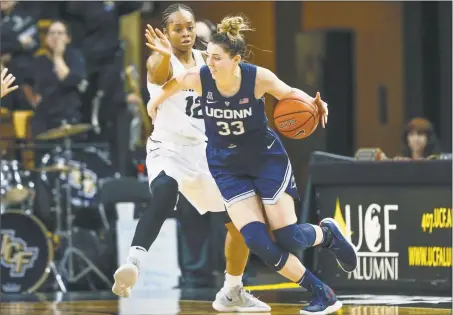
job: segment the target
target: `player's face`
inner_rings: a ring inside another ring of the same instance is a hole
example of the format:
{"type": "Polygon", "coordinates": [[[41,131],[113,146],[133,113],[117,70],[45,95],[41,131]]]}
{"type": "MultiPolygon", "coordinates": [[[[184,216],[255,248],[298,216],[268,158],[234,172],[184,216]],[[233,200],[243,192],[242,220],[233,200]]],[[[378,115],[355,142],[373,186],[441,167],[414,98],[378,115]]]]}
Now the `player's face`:
{"type": "Polygon", "coordinates": [[[165,31],[167,37],[174,48],[180,51],[186,51],[190,50],[193,46],[195,42],[196,34],[195,25],[195,21],[193,15],[189,12],[185,10],[180,10],[171,14],[169,17],[167,29],[165,31]]]}
{"type": "Polygon", "coordinates": [[[69,42],[69,38],[65,25],[59,22],[55,22],[50,26],[46,36],[46,43],[50,49],[54,50],[56,46],[61,40],[66,46],[69,42]]]}
{"type": "Polygon", "coordinates": [[[214,80],[227,80],[233,75],[236,68],[242,57],[238,56],[231,57],[229,53],[224,50],[220,45],[209,43],[207,49],[208,57],[206,61],[209,68],[212,76],[214,80]]]}
{"type": "Polygon", "coordinates": [[[414,152],[418,152],[423,151],[427,144],[427,137],[426,133],[417,131],[410,131],[407,137],[408,143],[409,148],[414,152]]]}

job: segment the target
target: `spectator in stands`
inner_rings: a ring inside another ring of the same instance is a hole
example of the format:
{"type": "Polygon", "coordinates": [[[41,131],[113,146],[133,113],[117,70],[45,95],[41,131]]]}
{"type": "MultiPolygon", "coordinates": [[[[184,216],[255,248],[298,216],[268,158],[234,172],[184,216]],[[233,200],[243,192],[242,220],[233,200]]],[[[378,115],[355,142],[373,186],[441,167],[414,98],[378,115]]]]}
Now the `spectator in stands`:
{"type": "Polygon", "coordinates": [[[34,13],[24,2],[10,1],[0,1],[1,18],[0,22],[1,28],[0,63],[15,75],[17,84],[20,88],[17,92],[7,96],[2,102],[2,107],[6,107],[10,110],[31,110],[29,97],[31,92],[31,83],[33,78],[31,69],[34,63],[34,53],[39,49],[39,36],[34,13]]]}
{"type": "Polygon", "coordinates": [[[100,139],[93,134],[93,140],[109,142],[113,166],[116,170],[122,174],[126,172],[130,158],[128,154],[129,146],[127,132],[129,122],[125,121],[125,117],[129,117],[127,111],[126,95],[124,89],[124,66],[123,53],[119,36],[120,24],[120,17],[141,9],[142,2],[112,1],[65,1],[60,4],[61,18],[68,22],[73,32],[73,46],[81,50],[85,58],[89,84],[86,92],[83,97],[83,104],[82,113],[84,122],[91,123],[93,108],[93,100],[97,97],[100,103],[99,120],[101,131],[100,139]]]}
{"type": "Polygon", "coordinates": [[[0,51],[2,64],[10,70],[16,77],[18,85],[31,82],[30,70],[34,62],[33,54],[39,47],[39,38],[35,18],[23,4],[15,1],[0,1],[0,7],[2,15],[1,20],[1,42],[0,51]]]}
{"type": "Polygon", "coordinates": [[[413,119],[407,124],[403,133],[403,141],[404,147],[401,155],[394,158],[398,160],[411,160],[430,159],[440,154],[440,152],[438,140],[431,123],[426,119],[417,117],[413,119]]]}
{"type": "MultiPolygon", "coordinates": [[[[80,110],[82,103],[80,94],[86,86],[86,71],[82,53],[69,45],[71,41],[70,30],[63,21],[53,21],[49,27],[45,37],[46,48],[37,56],[35,65],[32,69],[34,74],[32,103],[35,112],[31,124],[33,138],[44,132],[60,126],[64,120],[69,124],[76,124],[80,122],[81,115],[80,110]]],[[[36,215],[50,228],[54,224],[49,211],[50,203],[50,195],[41,180],[38,172],[36,172],[34,178],[36,192],[35,207],[36,215]]],[[[42,157],[50,150],[42,148],[42,144],[49,145],[49,141],[34,140],[38,147],[34,151],[34,167],[39,168],[42,164],[42,157]]],[[[61,143],[62,138],[54,141],[61,143]]]]}
{"type": "Polygon", "coordinates": [[[59,21],[54,21],[50,26],[46,38],[46,43],[48,50],[41,55],[37,56],[35,66],[33,67],[34,77],[34,93],[33,105],[35,108],[35,114],[32,121],[32,133],[34,137],[52,128],[58,127],[64,119],[67,123],[74,124],[79,122],[81,117],[80,110],[82,104],[80,94],[86,85],[86,73],[84,61],[82,54],[77,50],[70,47],[69,44],[71,39],[67,25],[63,22],[59,21]]]}

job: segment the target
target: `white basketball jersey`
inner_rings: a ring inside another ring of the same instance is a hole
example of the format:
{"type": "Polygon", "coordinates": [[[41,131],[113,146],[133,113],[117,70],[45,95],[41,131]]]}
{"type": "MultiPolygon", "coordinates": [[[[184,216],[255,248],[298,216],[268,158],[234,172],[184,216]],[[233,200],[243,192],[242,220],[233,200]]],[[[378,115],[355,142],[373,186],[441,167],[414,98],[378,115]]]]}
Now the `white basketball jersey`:
{"type": "MultiPolygon", "coordinates": [[[[159,105],[152,135],[153,140],[172,140],[185,143],[205,141],[205,127],[202,109],[200,103],[200,97],[192,90],[185,90],[175,94],[169,98],[163,103],[159,105]]],[[[182,63],[172,53],[170,61],[173,69],[173,74],[172,78],[181,74],[187,71],[182,63]]],[[[151,99],[162,90],[162,86],[147,82],[147,86],[151,99]]],[[[197,67],[205,64],[201,51],[193,49],[192,51],[197,67]]]]}

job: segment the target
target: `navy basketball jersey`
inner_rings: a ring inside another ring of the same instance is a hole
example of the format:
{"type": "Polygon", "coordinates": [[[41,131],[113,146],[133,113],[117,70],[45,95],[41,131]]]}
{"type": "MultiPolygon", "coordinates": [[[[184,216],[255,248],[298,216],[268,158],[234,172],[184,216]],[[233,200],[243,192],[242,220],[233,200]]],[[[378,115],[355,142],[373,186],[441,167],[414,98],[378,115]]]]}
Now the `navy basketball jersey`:
{"type": "Polygon", "coordinates": [[[201,105],[203,108],[206,134],[209,145],[223,147],[235,145],[251,144],[262,138],[267,131],[267,127],[268,121],[265,113],[264,104],[264,97],[260,99],[256,99],[254,94],[257,67],[251,64],[241,63],[239,64],[242,74],[241,85],[237,94],[231,97],[225,97],[221,95],[216,86],[215,81],[212,77],[208,66],[202,66],[200,70],[200,75],[202,86],[202,94],[201,105]]]}

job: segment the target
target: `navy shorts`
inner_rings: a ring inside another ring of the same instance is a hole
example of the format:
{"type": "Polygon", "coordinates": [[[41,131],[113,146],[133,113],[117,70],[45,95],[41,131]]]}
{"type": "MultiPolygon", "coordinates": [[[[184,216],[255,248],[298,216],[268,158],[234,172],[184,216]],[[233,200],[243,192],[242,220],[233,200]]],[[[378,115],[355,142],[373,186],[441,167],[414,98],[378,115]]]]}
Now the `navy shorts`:
{"type": "Polygon", "coordinates": [[[227,206],[255,195],[258,194],[262,200],[263,204],[275,204],[285,191],[296,200],[299,200],[297,189],[290,161],[281,141],[274,131],[269,129],[264,141],[258,141],[261,143],[241,146],[230,145],[229,147],[215,147],[208,144],[207,151],[207,158],[210,171],[217,184],[227,206]]]}

